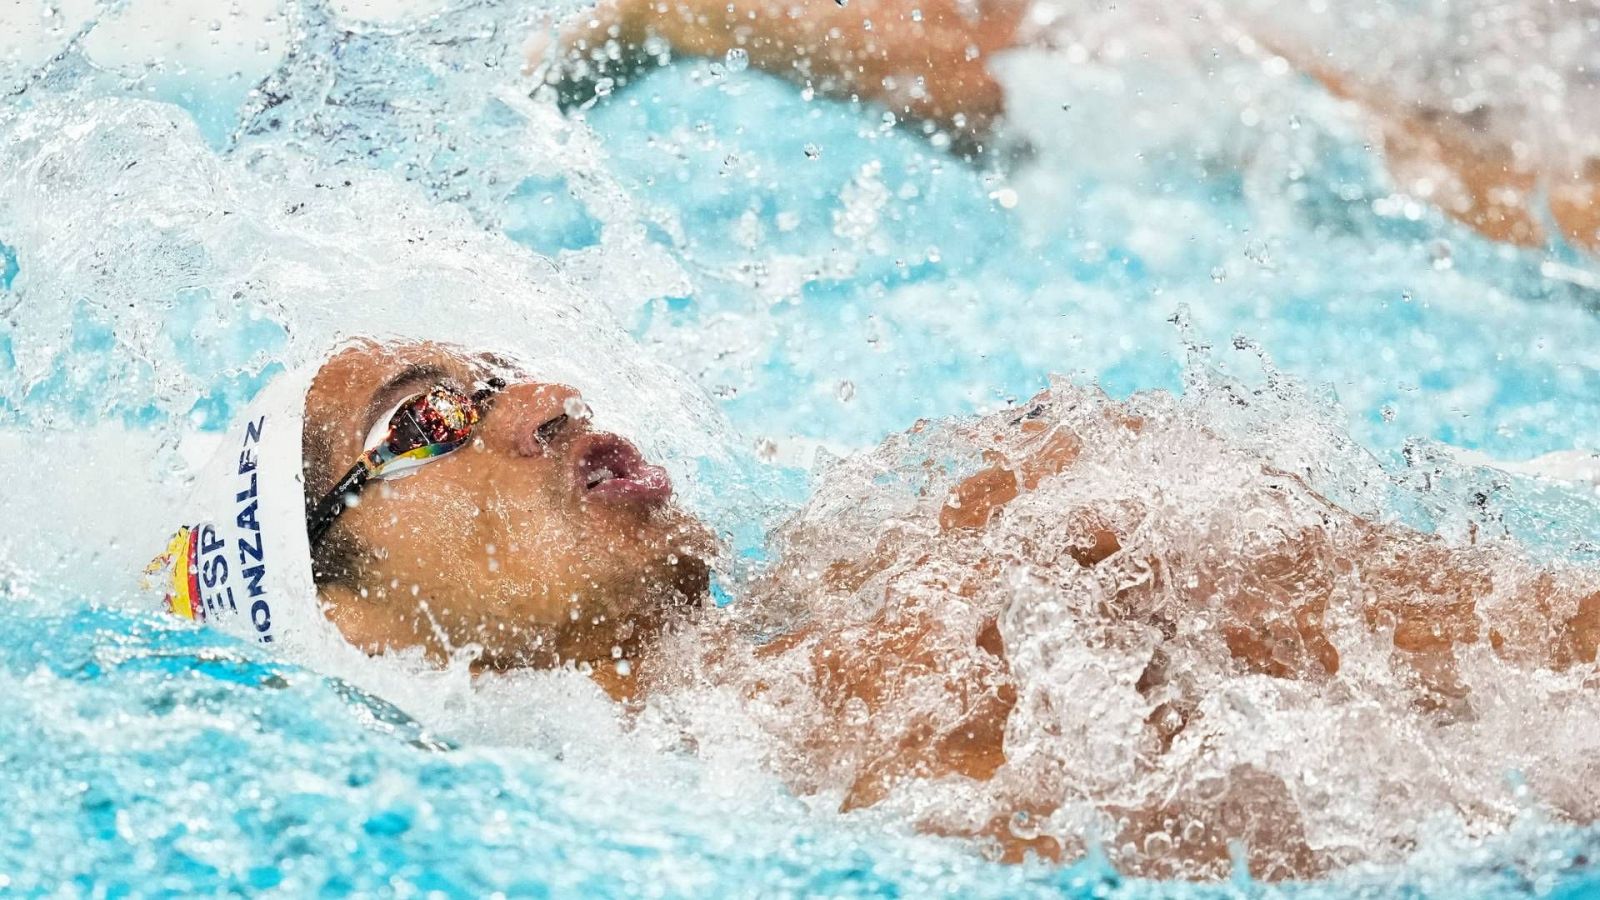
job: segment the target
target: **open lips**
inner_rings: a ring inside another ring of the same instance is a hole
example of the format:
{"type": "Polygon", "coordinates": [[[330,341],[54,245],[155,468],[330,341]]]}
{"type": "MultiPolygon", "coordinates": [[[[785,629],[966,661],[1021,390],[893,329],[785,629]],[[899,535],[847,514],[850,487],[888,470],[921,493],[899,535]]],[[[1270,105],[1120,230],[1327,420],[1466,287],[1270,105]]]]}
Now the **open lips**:
{"type": "Polygon", "coordinates": [[[574,481],[580,497],[600,502],[626,504],[653,504],[665,502],[672,494],[670,478],[662,467],[649,464],[632,444],[620,437],[606,433],[592,433],[579,438],[572,450],[574,481]]]}

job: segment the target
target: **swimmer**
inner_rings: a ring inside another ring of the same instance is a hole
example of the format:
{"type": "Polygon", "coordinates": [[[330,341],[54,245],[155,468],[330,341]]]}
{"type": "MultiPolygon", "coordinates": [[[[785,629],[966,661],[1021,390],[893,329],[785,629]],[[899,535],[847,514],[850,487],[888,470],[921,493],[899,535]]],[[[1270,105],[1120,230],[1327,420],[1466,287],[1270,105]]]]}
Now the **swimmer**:
{"type": "MultiPolygon", "coordinates": [[[[913,127],[941,137],[962,157],[983,154],[1006,110],[1004,92],[988,66],[994,54],[1035,41],[1026,24],[1029,0],[855,0],[851,2],[768,0],[602,0],[593,11],[580,14],[550,35],[535,35],[528,48],[530,69],[555,87],[567,106],[593,99],[595,81],[607,77],[620,86],[652,61],[672,54],[721,58],[731,51],[744,51],[751,65],[838,98],[857,98],[885,107],[913,127]]],[[[1445,214],[1495,240],[1537,248],[1552,239],[1551,228],[1578,248],[1600,254],[1600,148],[1567,147],[1559,160],[1538,158],[1527,146],[1498,137],[1481,127],[1484,109],[1466,111],[1400,102],[1387,81],[1337,69],[1331,59],[1310,49],[1279,46],[1265,34],[1255,34],[1253,44],[1283,58],[1338,97],[1354,103],[1380,134],[1389,166],[1402,188],[1436,204],[1445,214]]]]}
{"type": "MultiPolygon", "coordinates": [[[[1237,451],[1255,508],[1153,514],[1128,496],[1093,505],[1016,512],[1033,494],[1086,477],[1080,468],[1106,444],[1138,448],[1158,426],[1096,392],[1056,385],[1025,405],[955,425],[982,457],[884,533],[855,548],[828,542],[848,526],[803,514],[782,535],[783,558],[740,600],[723,609],[705,604],[716,545],[705,527],[675,503],[669,477],[624,438],[593,429],[575,389],[528,379],[509,358],[433,344],[361,342],[339,350],[311,373],[281,375],[233,427],[189,506],[185,525],[151,568],[171,610],[279,648],[334,646],[366,654],[419,653],[438,664],[470,651],[475,672],[576,666],[618,701],[640,701],[664,686],[698,678],[724,684],[767,706],[785,689],[810,693],[814,715],[791,737],[801,771],[847,771],[843,809],[875,806],[907,782],[956,778],[984,787],[987,813],[980,822],[916,822],[927,831],[985,839],[1005,859],[1075,859],[1085,843],[1013,828],[1017,816],[1048,817],[1051,794],[1019,770],[1006,734],[1027,690],[999,618],[1021,577],[1105,592],[1096,614],[1108,625],[1134,624],[1155,640],[1136,687],[1151,707],[1141,737],[1152,757],[1168,752],[1203,715],[1171,655],[1198,627],[1185,616],[1205,609],[1222,663],[1270,680],[1331,685],[1344,662],[1330,622],[1347,620],[1387,641],[1415,708],[1441,721],[1470,716],[1473,699],[1458,673],[1458,651],[1486,646],[1506,666],[1550,672],[1593,665],[1600,640],[1600,577],[1517,564],[1514,549],[1460,545],[1351,514],[1261,459],[1237,451]],[[1017,515],[1049,517],[1033,546],[1007,539],[1003,555],[984,542],[1017,515]],[[1155,520],[1170,533],[1195,530],[1184,551],[1155,555],[1142,540],[1155,520]],[[1251,517],[1294,508],[1298,525],[1260,529],[1251,517]],[[697,635],[687,660],[678,636],[697,635]],[[1248,555],[1227,551],[1246,536],[1248,555]]],[[[1226,791],[1176,790],[1158,802],[1099,801],[1114,825],[1111,846],[1152,847],[1149,835],[1164,835],[1159,853],[1111,857],[1124,871],[1146,875],[1227,875],[1231,839],[1248,845],[1251,874],[1264,879],[1317,876],[1335,864],[1309,847],[1281,780],[1247,766],[1234,771],[1226,791]]],[[[896,439],[912,442],[931,427],[922,424],[896,439]]]]}

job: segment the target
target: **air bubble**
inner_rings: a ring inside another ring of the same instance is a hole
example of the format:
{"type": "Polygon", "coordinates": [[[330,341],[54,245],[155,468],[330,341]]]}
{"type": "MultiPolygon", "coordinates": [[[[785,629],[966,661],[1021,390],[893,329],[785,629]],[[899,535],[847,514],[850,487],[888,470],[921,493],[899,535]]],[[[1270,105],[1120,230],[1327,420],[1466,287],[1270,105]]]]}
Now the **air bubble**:
{"type": "Polygon", "coordinates": [[[1008,822],[1008,830],[1016,837],[1026,842],[1038,838],[1041,832],[1039,818],[1024,810],[1019,810],[1012,815],[1008,822]]]}

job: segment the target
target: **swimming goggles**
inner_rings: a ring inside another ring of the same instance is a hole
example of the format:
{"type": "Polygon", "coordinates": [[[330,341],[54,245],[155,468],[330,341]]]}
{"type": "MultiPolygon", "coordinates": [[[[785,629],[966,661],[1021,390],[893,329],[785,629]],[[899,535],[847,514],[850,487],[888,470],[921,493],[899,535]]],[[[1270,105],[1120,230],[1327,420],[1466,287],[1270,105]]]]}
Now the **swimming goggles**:
{"type": "Polygon", "coordinates": [[[490,378],[486,387],[469,394],[442,385],[404,399],[378,420],[365,441],[363,454],[346,474],[307,514],[307,528],[310,545],[314,548],[345,509],[354,505],[354,500],[370,481],[401,477],[464,446],[471,438],[474,427],[484,415],[486,401],[507,386],[503,379],[490,378]]]}

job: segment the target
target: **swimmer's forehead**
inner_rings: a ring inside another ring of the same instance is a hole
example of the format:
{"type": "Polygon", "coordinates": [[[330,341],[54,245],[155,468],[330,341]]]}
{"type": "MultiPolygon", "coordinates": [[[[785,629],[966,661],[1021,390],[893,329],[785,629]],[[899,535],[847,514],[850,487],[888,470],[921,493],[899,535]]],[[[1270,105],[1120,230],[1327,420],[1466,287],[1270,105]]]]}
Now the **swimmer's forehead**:
{"type": "Polygon", "coordinates": [[[319,370],[315,381],[332,382],[370,383],[372,379],[386,377],[405,370],[426,370],[449,376],[527,375],[527,366],[508,354],[492,351],[473,351],[447,344],[431,342],[385,343],[363,341],[344,348],[332,354],[319,370]]]}
{"type": "Polygon", "coordinates": [[[441,343],[423,342],[397,344],[365,341],[338,351],[321,366],[306,402],[312,418],[325,422],[349,417],[361,422],[376,414],[375,408],[401,393],[426,390],[440,382],[465,389],[488,377],[516,378],[525,375],[525,367],[504,353],[467,350],[441,343]]]}

